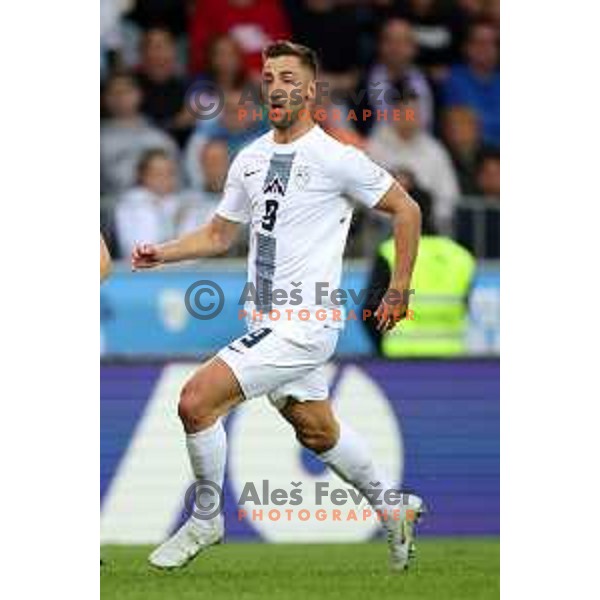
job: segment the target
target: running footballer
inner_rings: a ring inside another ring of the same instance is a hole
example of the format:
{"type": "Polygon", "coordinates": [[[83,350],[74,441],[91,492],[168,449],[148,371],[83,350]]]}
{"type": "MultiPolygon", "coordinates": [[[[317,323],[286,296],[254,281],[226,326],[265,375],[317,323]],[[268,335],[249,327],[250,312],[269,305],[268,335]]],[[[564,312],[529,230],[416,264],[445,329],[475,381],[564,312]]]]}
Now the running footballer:
{"type": "MultiPolygon", "coordinates": [[[[317,62],[313,50],[288,42],[278,42],[265,49],[262,76],[272,130],[241,149],[231,165],[221,204],[210,222],[192,233],[161,245],[139,244],[132,253],[132,267],[137,270],[180,261],[222,254],[229,248],[241,227],[250,227],[248,281],[254,283],[257,294],[247,305],[248,333],[225,346],[217,355],[200,366],[181,391],[178,410],[185,432],[190,462],[196,478],[223,486],[227,441],[221,418],[243,401],[266,395],[295,431],[298,440],[346,481],[364,494],[376,483],[383,493],[393,486],[373,461],[360,436],[337,418],[329,401],[325,365],[334,352],[343,322],[330,317],[323,320],[315,318],[318,309],[330,315],[335,305],[320,302],[315,293],[317,282],[328,282],[330,290],[340,286],[342,258],[354,205],[362,205],[391,215],[398,259],[389,287],[404,293],[409,289],[420,233],[420,209],[396,181],[357,149],[340,143],[324,132],[309,115],[316,93],[317,62]],[[271,290],[293,291],[301,282],[302,304],[276,305],[280,313],[291,317],[266,323],[257,317],[273,309],[271,290]],[[310,315],[307,320],[297,317],[301,310],[310,315]]],[[[193,514],[176,533],[150,554],[150,563],[159,568],[179,568],[224,536],[224,522],[222,514],[205,520],[193,514]]],[[[423,500],[411,494],[401,508],[401,519],[381,520],[387,532],[392,569],[406,569],[414,544],[414,520],[408,516],[423,512],[423,500]]],[[[392,328],[405,314],[408,295],[403,293],[400,305],[383,300],[378,315],[380,329],[392,328]]],[[[399,509],[382,504],[376,510],[399,509]]]]}

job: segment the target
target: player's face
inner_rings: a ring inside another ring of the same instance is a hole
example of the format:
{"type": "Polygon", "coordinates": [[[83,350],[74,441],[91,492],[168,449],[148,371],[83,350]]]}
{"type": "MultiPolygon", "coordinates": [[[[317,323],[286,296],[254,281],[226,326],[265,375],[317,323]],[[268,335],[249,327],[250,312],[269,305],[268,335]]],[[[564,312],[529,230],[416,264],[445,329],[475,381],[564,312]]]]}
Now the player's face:
{"type": "Polygon", "coordinates": [[[282,56],[280,57],[267,59],[264,64],[262,73],[263,89],[263,95],[269,114],[269,119],[274,127],[281,129],[287,129],[300,118],[307,118],[310,107],[310,103],[315,97],[315,85],[314,78],[310,69],[304,66],[296,56],[282,56]]]}

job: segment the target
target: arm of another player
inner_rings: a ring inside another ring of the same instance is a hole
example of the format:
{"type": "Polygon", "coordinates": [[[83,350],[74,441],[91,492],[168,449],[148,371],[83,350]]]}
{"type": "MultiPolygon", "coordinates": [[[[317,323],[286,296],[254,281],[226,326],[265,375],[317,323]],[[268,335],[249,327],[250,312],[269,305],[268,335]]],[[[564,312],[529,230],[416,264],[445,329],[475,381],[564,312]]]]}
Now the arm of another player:
{"type": "Polygon", "coordinates": [[[112,269],[112,262],[111,257],[102,235],[100,235],[100,282],[104,281],[108,276],[112,269]]]}
{"type": "Polygon", "coordinates": [[[393,221],[393,235],[395,242],[395,266],[391,276],[388,292],[382,300],[378,310],[378,327],[380,331],[387,331],[393,328],[397,322],[405,317],[409,301],[409,290],[416,257],[421,230],[421,212],[419,206],[408,194],[398,182],[394,181],[389,189],[374,208],[390,215],[393,221]]]}

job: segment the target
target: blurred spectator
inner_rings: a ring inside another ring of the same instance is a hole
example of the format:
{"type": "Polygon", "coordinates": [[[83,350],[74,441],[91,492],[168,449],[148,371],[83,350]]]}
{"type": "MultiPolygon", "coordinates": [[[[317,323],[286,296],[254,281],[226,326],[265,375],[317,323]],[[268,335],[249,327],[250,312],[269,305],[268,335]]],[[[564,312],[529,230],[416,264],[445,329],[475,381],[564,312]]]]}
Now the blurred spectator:
{"type": "Polygon", "coordinates": [[[155,28],[166,29],[174,36],[178,37],[187,32],[187,8],[188,0],[134,0],[133,5],[130,11],[127,15],[128,19],[137,25],[144,31],[155,28]]]}
{"type": "Polygon", "coordinates": [[[177,63],[175,41],[172,34],[166,29],[154,28],[145,32],[142,42],[142,60],[138,74],[138,81],[143,93],[141,111],[160,127],[166,130],[183,145],[194,123],[193,115],[183,107],[187,87],[177,63]]]}
{"type": "Polygon", "coordinates": [[[242,51],[239,45],[233,37],[223,34],[214,38],[208,46],[207,51],[207,61],[206,68],[203,74],[203,78],[208,80],[215,84],[225,93],[234,89],[240,89],[247,81],[247,76],[242,51]]]}
{"type": "Polygon", "coordinates": [[[215,139],[207,142],[199,151],[197,159],[199,163],[199,169],[203,175],[203,183],[202,188],[190,188],[183,193],[190,208],[190,217],[198,226],[207,222],[212,216],[221,199],[229,166],[229,157],[226,141],[215,139]]]}
{"type": "Polygon", "coordinates": [[[479,162],[477,174],[477,183],[478,189],[481,195],[488,200],[499,201],[500,195],[500,152],[494,149],[490,149],[482,152],[479,162]]]}
{"type": "Polygon", "coordinates": [[[173,140],[165,133],[149,124],[139,110],[142,98],[140,89],[135,79],[129,74],[122,73],[111,76],[105,84],[104,99],[107,118],[102,121],[100,138],[101,150],[101,189],[103,194],[111,194],[125,190],[135,182],[137,165],[143,153],[152,148],[161,148],[172,157],[177,158],[177,149],[173,140]]]}
{"type": "Polygon", "coordinates": [[[191,88],[194,92],[188,101],[191,108],[201,113],[204,106],[207,113],[196,121],[196,134],[204,130],[209,131],[218,117],[218,113],[212,118],[213,107],[218,106],[221,100],[216,90],[220,91],[226,96],[245,87],[248,82],[248,79],[240,47],[232,37],[227,35],[219,35],[212,40],[207,51],[207,68],[195,77],[191,88]]]}
{"type": "MultiPolygon", "coordinates": [[[[356,124],[357,118],[351,118],[349,104],[347,100],[349,90],[346,76],[320,72],[313,113],[317,121],[325,131],[343,143],[350,144],[360,148],[364,147],[365,139],[357,130],[356,124]]],[[[356,87],[356,82],[353,78],[350,89],[356,87]]]]}
{"type": "Polygon", "coordinates": [[[205,70],[207,49],[212,37],[228,33],[237,41],[243,53],[246,65],[250,72],[259,73],[261,69],[261,54],[264,47],[274,40],[290,38],[290,32],[288,22],[279,0],[195,0],[195,8],[192,15],[190,27],[190,60],[191,70],[195,74],[205,70]]]}
{"type": "Polygon", "coordinates": [[[454,0],[449,6],[452,15],[454,48],[457,59],[460,57],[461,49],[464,45],[469,28],[473,23],[485,18],[484,4],[486,0],[454,0]]]}
{"type": "Polygon", "coordinates": [[[346,72],[356,68],[358,64],[358,48],[357,41],[359,33],[356,7],[341,5],[335,0],[297,0],[293,3],[297,5],[291,20],[294,41],[308,46],[317,51],[323,71],[335,73],[346,72]]]}
{"type": "Polygon", "coordinates": [[[420,112],[420,105],[414,94],[409,88],[402,87],[397,90],[401,99],[397,104],[398,116],[378,125],[368,143],[368,151],[374,160],[390,170],[407,169],[414,173],[418,185],[431,194],[433,202],[433,210],[436,226],[442,231],[448,231],[453,211],[459,192],[458,184],[450,156],[442,144],[422,127],[420,112]]]}
{"type": "Polygon", "coordinates": [[[498,31],[500,27],[500,0],[484,0],[484,16],[497,27],[498,31]]]}
{"type": "Polygon", "coordinates": [[[481,196],[481,200],[476,200],[458,209],[455,219],[455,235],[457,240],[481,258],[498,259],[500,254],[500,155],[497,149],[486,149],[481,154],[477,171],[477,178],[478,192],[481,196]]]}
{"type": "Polygon", "coordinates": [[[465,62],[452,67],[448,78],[443,87],[443,99],[446,106],[462,105],[471,107],[476,113],[482,128],[482,136],[485,144],[499,146],[500,142],[500,76],[498,68],[498,33],[496,27],[488,22],[480,21],[470,26],[464,48],[465,62]]]}
{"type": "Polygon", "coordinates": [[[249,100],[244,102],[245,95],[244,90],[234,90],[225,95],[225,101],[222,111],[216,119],[202,122],[189,140],[185,150],[185,172],[188,182],[195,188],[204,188],[204,175],[199,166],[198,156],[203,146],[211,140],[216,139],[225,141],[229,152],[229,156],[233,158],[242,147],[269,129],[261,117],[262,112],[259,106],[254,104],[249,100]]]}
{"type": "Polygon", "coordinates": [[[160,149],[153,149],[144,153],[139,163],[137,185],[123,194],[116,208],[116,226],[119,245],[122,256],[128,256],[136,242],[161,243],[192,229],[195,226],[188,210],[177,193],[177,173],[176,164],[166,152],[160,149]]]}
{"type": "Polygon", "coordinates": [[[103,76],[113,67],[119,62],[119,53],[123,44],[122,31],[121,14],[123,10],[123,3],[119,0],[100,0],[100,33],[101,55],[101,75],[103,76]]]}
{"type": "Polygon", "coordinates": [[[361,67],[364,67],[371,64],[376,58],[378,42],[383,24],[396,15],[395,4],[395,0],[367,0],[362,2],[356,9],[360,27],[360,35],[356,42],[360,52],[361,67]]]}
{"type": "Polygon", "coordinates": [[[457,16],[466,23],[470,23],[478,20],[484,17],[484,7],[486,0],[455,0],[451,3],[457,16]]]}
{"type": "Polygon", "coordinates": [[[229,167],[229,155],[227,144],[224,140],[214,139],[206,142],[199,150],[197,155],[198,167],[202,174],[202,188],[192,188],[195,194],[197,209],[197,219],[199,223],[205,222],[220,200],[223,190],[229,167]]]}
{"type": "Polygon", "coordinates": [[[432,232],[435,228],[432,209],[433,205],[431,194],[419,185],[413,172],[408,169],[398,169],[391,173],[400,184],[418,204],[421,210],[422,231],[427,232],[432,232]]]}
{"type": "MultiPolygon", "coordinates": [[[[368,92],[363,96],[366,103],[361,109],[371,109],[374,116],[378,111],[389,111],[394,108],[395,102],[390,101],[390,92],[402,82],[406,82],[417,95],[423,127],[430,128],[433,122],[433,102],[430,87],[424,75],[414,64],[417,49],[413,29],[407,21],[395,18],[385,24],[380,35],[378,51],[378,61],[370,69],[366,78],[359,86],[358,94],[368,92]]],[[[359,119],[357,124],[363,132],[367,131],[372,127],[373,119],[363,121],[359,119]]]]}
{"type": "Polygon", "coordinates": [[[442,120],[442,136],[451,156],[459,179],[461,192],[467,195],[476,193],[477,189],[476,177],[477,165],[481,144],[479,124],[475,112],[467,107],[456,106],[448,109],[444,112],[442,120]]]}
{"type": "Polygon", "coordinates": [[[500,26],[500,0],[453,0],[450,4],[450,8],[454,25],[455,36],[455,40],[462,44],[466,39],[469,27],[473,24],[481,20],[486,20],[494,24],[499,30],[500,26]]]}
{"type": "MultiPolygon", "coordinates": [[[[186,215],[186,224],[197,227],[207,223],[212,217],[221,199],[230,163],[227,145],[225,141],[217,139],[208,141],[200,150],[198,155],[199,169],[203,175],[203,184],[201,189],[191,188],[181,193],[185,203],[188,208],[186,215]]],[[[244,229],[240,233],[227,253],[228,256],[247,256],[248,232],[244,229]]]]}
{"type": "Polygon", "coordinates": [[[418,49],[418,56],[417,61],[420,66],[427,68],[432,75],[440,75],[440,69],[453,63],[457,59],[453,37],[454,32],[453,27],[452,16],[445,3],[438,0],[407,0],[401,5],[400,14],[411,23],[415,36],[418,49]]]}
{"type": "Polygon", "coordinates": [[[212,194],[215,199],[223,192],[225,182],[229,166],[229,157],[227,145],[223,140],[210,140],[204,147],[200,155],[200,160],[204,176],[204,180],[203,191],[207,194],[212,194]]]}

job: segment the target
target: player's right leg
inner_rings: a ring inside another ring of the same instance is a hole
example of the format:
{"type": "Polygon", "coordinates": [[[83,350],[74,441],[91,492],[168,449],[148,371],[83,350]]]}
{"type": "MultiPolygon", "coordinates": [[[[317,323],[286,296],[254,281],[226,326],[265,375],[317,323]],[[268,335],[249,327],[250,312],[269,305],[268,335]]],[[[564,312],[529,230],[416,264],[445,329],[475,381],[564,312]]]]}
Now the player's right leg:
{"type": "Polygon", "coordinates": [[[194,474],[198,483],[195,492],[211,493],[212,497],[207,503],[198,497],[195,501],[191,516],[181,528],[150,555],[149,560],[152,565],[159,568],[173,568],[182,567],[204,549],[221,541],[224,530],[222,514],[214,514],[214,504],[220,500],[214,490],[222,490],[225,472],[226,452],[226,436],[221,417],[244,398],[238,382],[230,367],[220,357],[215,357],[200,367],[183,388],[181,392],[178,410],[186,435],[186,445],[194,474]]]}
{"type": "MultiPolygon", "coordinates": [[[[226,447],[226,435],[220,419],[232,408],[244,399],[249,399],[269,393],[287,383],[304,376],[326,360],[333,350],[337,336],[336,332],[323,335],[323,339],[313,345],[305,347],[281,335],[271,328],[263,327],[254,330],[234,341],[220,351],[217,356],[198,369],[182,390],[179,408],[179,414],[187,435],[187,446],[191,464],[197,480],[210,482],[208,486],[200,486],[200,490],[217,486],[222,490],[225,471],[226,447]]],[[[149,560],[155,567],[174,568],[184,566],[203,549],[220,541],[223,535],[223,520],[221,515],[214,516],[212,507],[204,509],[203,502],[197,502],[191,518],[168,540],[152,553],[149,560]]]]}

